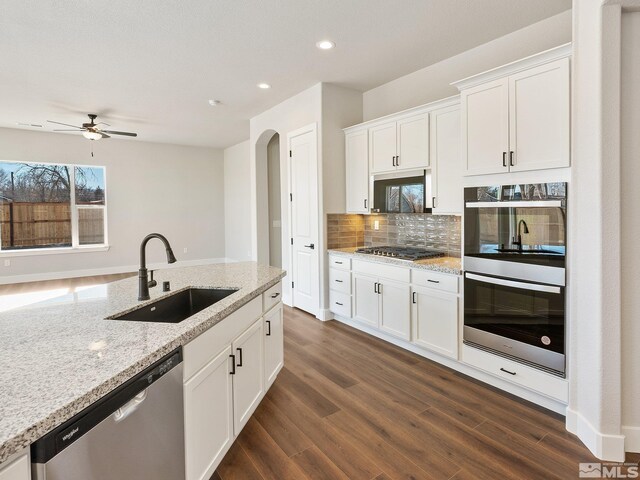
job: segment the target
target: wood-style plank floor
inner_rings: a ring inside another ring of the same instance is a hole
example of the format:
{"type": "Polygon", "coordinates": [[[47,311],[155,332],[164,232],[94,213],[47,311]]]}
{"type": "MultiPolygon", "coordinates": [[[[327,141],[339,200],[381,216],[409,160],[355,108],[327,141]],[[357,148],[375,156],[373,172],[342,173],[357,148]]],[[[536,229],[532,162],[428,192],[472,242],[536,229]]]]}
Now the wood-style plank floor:
{"type": "MultiPolygon", "coordinates": [[[[492,388],[442,366],[337,322],[321,322],[301,311],[285,307],[285,366],[265,398],[213,476],[212,480],[267,479],[353,479],[357,480],[422,479],[578,479],[578,463],[599,461],[564,427],[564,418],[492,388]]],[[[633,453],[626,459],[637,464],[640,456],[633,453]]]]}

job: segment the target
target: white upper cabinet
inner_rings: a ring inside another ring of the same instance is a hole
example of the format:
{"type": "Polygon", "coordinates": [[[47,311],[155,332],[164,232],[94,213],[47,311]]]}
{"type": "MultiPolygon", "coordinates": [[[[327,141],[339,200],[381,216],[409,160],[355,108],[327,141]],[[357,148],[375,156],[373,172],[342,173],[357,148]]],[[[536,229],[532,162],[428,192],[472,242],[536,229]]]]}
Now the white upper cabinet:
{"type": "Polygon", "coordinates": [[[461,91],[461,138],[462,160],[465,175],[489,174],[566,167],[570,165],[570,45],[564,45],[455,83],[461,91]]]}
{"type": "Polygon", "coordinates": [[[460,156],[460,109],[459,104],[435,110],[430,113],[430,153],[432,173],[432,214],[462,214],[463,208],[463,187],[462,183],[463,171],[462,162],[460,156]]]}
{"type": "Polygon", "coordinates": [[[397,137],[396,170],[402,170],[423,169],[429,167],[429,117],[428,113],[424,113],[399,120],[397,123],[397,137]]]}
{"type": "Polygon", "coordinates": [[[368,146],[368,133],[367,129],[364,129],[345,134],[346,181],[346,209],[347,213],[367,213],[370,211],[369,188],[369,169],[368,146]]]}
{"type": "Polygon", "coordinates": [[[462,121],[461,126],[462,148],[462,157],[465,174],[472,175],[508,172],[507,155],[509,143],[508,116],[508,82],[505,78],[493,82],[461,91],[462,121]]]}
{"type": "Polygon", "coordinates": [[[510,160],[510,171],[532,170],[570,166],[570,110],[569,59],[565,58],[560,60],[515,74],[509,77],[509,112],[510,126],[509,130],[510,160]]]}
{"type": "Polygon", "coordinates": [[[369,128],[369,150],[371,174],[392,172],[396,170],[395,162],[397,154],[396,144],[397,136],[397,130],[396,121],[369,128]]]}
{"type": "Polygon", "coordinates": [[[409,170],[424,169],[429,168],[429,118],[428,113],[421,113],[404,117],[369,128],[369,146],[370,168],[371,174],[378,174],[409,170]]]}

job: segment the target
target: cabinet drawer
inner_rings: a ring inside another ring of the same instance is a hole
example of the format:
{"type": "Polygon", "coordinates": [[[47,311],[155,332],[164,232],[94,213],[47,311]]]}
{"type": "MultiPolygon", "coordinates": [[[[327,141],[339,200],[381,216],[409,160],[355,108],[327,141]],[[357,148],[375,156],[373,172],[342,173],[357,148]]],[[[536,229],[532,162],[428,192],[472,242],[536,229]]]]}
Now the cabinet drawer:
{"type": "Polygon", "coordinates": [[[350,295],[335,291],[330,291],[330,311],[334,313],[344,317],[351,318],[352,315],[351,310],[351,297],[350,295]]]}
{"type": "Polygon", "coordinates": [[[359,260],[353,260],[353,272],[364,274],[407,283],[410,281],[410,269],[405,267],[399,266],[388,265],[378,262],[371,262],[359,260]]]}
{"type": "Polygon", "coordinates": [[[329,274],[330,290],[334,290],[340,292],[350,295],[351,293],[351,274],[349,271],[330,268],[329,270],[329,274]]]}
{"type": "Polygon", "coordinates": [[[270,309],[275,305],[281,301],[282,297],[282,286],[281,282],[279,282],[270,288],[262,294],[263,300],[263,312],[266,312],[270,309]]]}
{"type": "Polygon", "coordinates": [[[184,380],[186,381],[212,360],[219,352],[228,347],[235,338],[243,332],[257,319],[262,315],[262,298],[259,296],[231,314],[220,322],[209,329],[184,346],[183,350],[184,356],[184,380]]]}
{"type": "Polygon", "coordinates": [[[332,268],[346,270],[351,270],[351,259],[347,257],[343,256],[335,255],[329,255],[329,267],[332,268]]]}
{"type": "Polygon", "coordinates": [[[568,383],[566,380],[508,359],[478,349],[467,345],[462,345],[462,358],[463,362],[472,366],[483,370],[496,376],[556,399],[564,403],[568,403],[568,383]]]}
{"type": "Polygon", "coordinates": [[[459,276],[453,275],[443,274],[426,270],[418,269],[412,269],[411,274],[412,280],[411,280],[414,285],[422,286],[457,294],[459,291],[459,276]]]}

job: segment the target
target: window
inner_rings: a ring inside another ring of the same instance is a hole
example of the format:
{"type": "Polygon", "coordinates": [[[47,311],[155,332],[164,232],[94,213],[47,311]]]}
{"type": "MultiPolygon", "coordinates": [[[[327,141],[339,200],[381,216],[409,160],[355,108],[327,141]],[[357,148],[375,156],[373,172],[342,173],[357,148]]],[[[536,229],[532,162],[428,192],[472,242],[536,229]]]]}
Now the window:
{"type": "Polygon", "coordinates": [[[0,252],[40,249],[65,248],[76,248],[106,245],[106,196],[105,167],[63,165],[53,164],[0,161],[0,252]]]}

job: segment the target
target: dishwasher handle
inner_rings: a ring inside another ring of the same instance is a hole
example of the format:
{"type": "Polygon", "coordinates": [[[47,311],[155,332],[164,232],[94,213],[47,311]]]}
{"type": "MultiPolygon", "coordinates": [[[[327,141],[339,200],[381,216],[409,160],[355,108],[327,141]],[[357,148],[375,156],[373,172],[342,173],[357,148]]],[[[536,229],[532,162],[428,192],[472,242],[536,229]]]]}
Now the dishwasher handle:
{"type": "Polygon", "coordinates": [[[140,392],[136,395],[131,400],[121,407],[114,412],[112,416],[116,423],[120,422],[124,420],[134,412],[147,398],[148,388],[140,392]]]}

